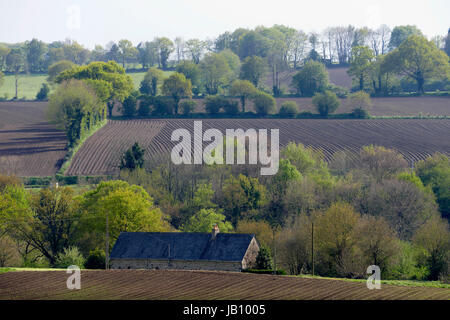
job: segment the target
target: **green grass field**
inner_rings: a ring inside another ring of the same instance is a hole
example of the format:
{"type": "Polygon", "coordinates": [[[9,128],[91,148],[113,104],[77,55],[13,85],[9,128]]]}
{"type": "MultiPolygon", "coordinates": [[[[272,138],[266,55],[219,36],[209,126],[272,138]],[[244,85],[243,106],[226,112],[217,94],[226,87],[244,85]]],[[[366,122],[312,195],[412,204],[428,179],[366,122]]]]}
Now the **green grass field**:
{"type": "MultiPolygon", "coordinates": [[[[47,75],[33,75],[23,75],[19,76],[18,85],[18,98],[21,99],[32,100],[36,99],[36,95],[40,89],[42,83],[46,82],[47,75]]],[[[0,88],[0,98],[12,99],[15,95],[15,79],[14,75],[6,75],[4,79],[4,83],[0,88]]]]}
{"type": "MultiPolygon", "coordinates": [[[[27,75],[20,75],[18,82],[18,98],[22,100],[35,100],[36,96],[39,91],[41,86],[47,79],[47,75],[34,75],[31,74],[27,75]]],[[[0,98],[12,99],[15,95],[15,79],[14,75],[6,75],[4,79],[4,83],[0,88],[0,98]]],[[[144,77],[145,72],[139,72],[135,73],[128,73],[132,78],[135,90],[139,90],[140,84],[144,77]]],[[[165,76],[168,76],[174,72],[172,71],[164,71],[165,76]]],[[[51,85],[51,93],[53,89],[51,85]]]]}

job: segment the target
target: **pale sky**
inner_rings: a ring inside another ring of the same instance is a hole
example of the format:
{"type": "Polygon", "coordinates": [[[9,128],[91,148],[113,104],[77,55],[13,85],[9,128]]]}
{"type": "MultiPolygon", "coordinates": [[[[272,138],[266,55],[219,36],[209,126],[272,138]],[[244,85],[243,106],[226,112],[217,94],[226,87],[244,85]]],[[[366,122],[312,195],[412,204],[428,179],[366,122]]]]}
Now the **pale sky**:
{"type": "Polygon", "coordinates": [[[385,23],[389,26],[412,24],[417,25],[426,36],[446,35],[450,24],[450,0],[317,0],[313,1],[287,0],[108,0],[0,0],[0,42],[16,43],[35,38],[48,42],[69,38],[75,40],[89,48],[93,48],[95,44],[104,45],[110,41],[117,41],[124,38],[129,39],[136,45],[141,41],[151,40],[156,36],[166,36],[172,39],[178,36],[185,38],[214,38],[226,31],[232,31],[238,27],[253,28],[259,25],[269,26],[281,24],[306,31],[320,31],[330,26],[349,25],[375,27],[385,23]]]}

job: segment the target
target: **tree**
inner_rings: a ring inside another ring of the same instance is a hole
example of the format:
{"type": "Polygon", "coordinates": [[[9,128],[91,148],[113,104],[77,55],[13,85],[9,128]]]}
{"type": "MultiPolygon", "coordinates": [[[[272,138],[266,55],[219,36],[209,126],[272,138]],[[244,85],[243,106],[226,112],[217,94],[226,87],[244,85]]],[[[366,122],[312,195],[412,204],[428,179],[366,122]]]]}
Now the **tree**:
{"type": "Polygon", "coordinates": [[[256,56],[246,57],[241,67],[240,78],[252,82],[255,87],[259,87],[261,79],[263,79],[266,73],[266,63],[262,57],[256,56]]]}
{"type": "Polygon", "coordinates": [[[294,101],[285,101],[281,106],[280,111],[279,109],[279,114],[285,116],[290,117],[292,118],[296,116],[298,112],[298,106],[296,102],[294,101]]]}
{"type": "Polygon", "coordinates": [[[154,206],[153,200],[143,188],[135,185],[130,185],[126,182],[118,180],[102,182],[93,190],[84,193],[81,199],[81,209],[82,213],[80,232],[90,233],[96,236],[96,242],[94,249],[103,245],[105,240],[106,220],[106,216],[108,216],[111,248],[121,232],[160,232],[169,231],[170,227],[165,217],[160,210],[160,209],[154,206]]]}
{"type": "Polygon", "coordinates": [[[327,88],[329,83],[328,74],[323,64],[319,62],[313,61],[307,61],[300,71],[293,76],[292,85],[297,89],[297,93],[303,96],[311,96],[318,92],[323,92],[327,88]]]}
{"type": "Polygon", "coordinates": [[[184,76],[183,74],[175,72],[168,78],[164,80],[162,88],[163,95],[169,96],[173,98],[175,102],[175,114],[178,114],[178,108],[180,99],[184,97],[191,97],[192,93],[192,88],[191,81],[184,76]]]}
{"type": "Polygon", "coordinates": [[[47,47],[44,42],[38,40],[34,38],[30,41],[25,41],[25,50],[28,69],[30,72],[35,73],[43,70],[44,55],[47,50],[47,47]]]}
{"type": "Polygon", "coordinates": [[[15,95],[14,99],[18,99],[18,83],[19,75],[24,69],[24,58],[21,50],[17,48],[12,48],[6,57],[6,61],[7,69],[12,72],[14,73],[15,79],[15,95]]]}
{"type": "Polygon", "coordinates": [[[127,169],[131,171],[132,171],[138,168],[143,168],[144,164],[144,159],[145,149],[141,148],[141,146],[136,142],[131,148],[126,151],[121,160],[120,169],[127,169]]]}
{"type": "Polygon", "coordinates": [[[450,58],[450,27],[447,34],[447,35],[445,39],[445,43],[444,50],[450,58]]]}
{"type": "Polygon", "coordinates": [[[131,117],[135,115],[137,110],[136,111],[137,101],[136,94],[131,94],[123,101],[122,108],[122,114],[126,117],[131,117]]]}
{"type": "Polygon", "coordinates": [[[82,65],[88,60],[89,54],[89,50],[86,49],[75,41],[67,40],[66,41],[62,46],[62,47],[64,54],[64,58],[71,61],[76,64],[81,65],[82,65]]]}
{"type": "Polygon", "coordinates": [[[210,208],[208,209],[202,209],[189,218],[186,224],[183,225],[182,230],[185,232],[197,232],[210,233],[215,223],[217,224],[221,232],[228,232],[232,231],[232,226],[226,219],[224,215],[216,211],[215,209],[210,208]]]}
{"type": "Polygon", "coordinates": [[[6,58],[11,50],[10,48],[2,44],[0,44],[0,71],[7,69],[6,62],[6,58]]]}
{"type": "Polygon", "coordinates": [[[359,89],[360,91],[364,90],[364,82],[368,75],[369,69],[370,71],[371,62],[374,57],[372,50],[367,46],[356,46],[352,48],[352,52],[350,62],[350,67],[348,70],[348,74],[358,79],[359,83],[359,89]]]}
{"type": "Polygon", "coordinates": [[[57,62],[56,62],[49,66],[48,71],[48,81],[51,82],[55,81],[57,76],[58,75],[62,72],[76,66],[74,63],[68,60],[62,60],[57,62]]]}
{"type": "Polygon", "coordinates": [[[184,61],[177,65],[176,70],[179,73],[184,74],[186,78],[190,80],[193,86],[198,88],[199,87],[201,75],[199,66],[193,62],[189,61],[184,61]]]}
{"type": "Polygon", "coordinates": [[[426,223],[422,227],[418,229],[414,237],[414,243],[418,245],[425,250],[425,258],[429,273],[428,280],[437,280],[449,277],[450,249],[450,234],[448,222],[438,217],[433,217],[426,223]]]}
{"type": "Polygon", "coordinates": [[[194,100],[190,99],[186,100],[184,100],[180,102],[180,107],[183,114],[186,115],[191,114],[195,109],[197,105],[197,104],[194,100]]]}
{"type": "Polygon", "coordinates": [[[214,53],[207,53],[203,59],[200,64],[201,73],[203,86],[204,86],[207,94],[214,95],[218,93],[220,88],[228,84],[229,78],[231,71],[227,61],[224,56],[214,53]]]}
{"type": "Polygon", "coordinates": [[[260,91],[261,92],[255,93],[252,97],[253,103],[257,114],[261,115],[265,115],[273,113],[276,111],[276,100],[270,95],[264,92],[260,91]]]}
{"type": "Polygon", "coordinates": [[[435,194],[439,209],[443,217],[450,220],[450,191],[448,186],[450,185],[450,160],[446,155],[438,153],[416,163],[415,170],[416,174],[421,180],[425,186],[430,186],[435,194]]]}
{"type": "Polygon", "coordinates": [[[368,116],[368,110],[372,107],[372,103],[369,94],[363,91],[358,91],[348,96],[347,101],[348,99],[348,104],[351,108],[353,113],[358,114],[366,114],[366,112],[368,116]]]}
{"type": "Polygon", "coordinates": [[[133,45],[131,41],[125,39],[121,39],[118,44],[120,57],[122,62],[122,66],[125,70],[125,62],[129,61],[129,59],[130,59],[137,56],[138,52],[138,51],[133,45]]]}
{"type": "Polygon", "coordinates": [[[23,224],[19,224],[18,230],[22,235],[27,240],[48,259],[51,265],[55,264],[59,253],[60,253],[72,243],[70,241],[74,238],[76,224],[79,217],[78,202],[75,198],[72,189],[68,187],[41,189],[39,193],[32,198],[31,206],[33,214],[30,216],[22,218],[23,224]]]}
{"type": "Polygon", "coordinates": [[[66,131],[69,146],[73,146],[90,128],[106,117],[106,106],[97,97],[93,90],[83,82],[79,80],[71,80],[62,83],[50,97],[47,113],[49,120],[55,123],[66,131]]]}
{"type": "Polygon", "coordinates": [[[185,49],[186,44],[183,38],[181,37],[176,37],[174,40],[176,54],[177,56],[177,64],[178,64],[184,59],[185,49]]]}
{"type": "Polygon", "coordinates": [[[133,82],[131,77],[125,73],[125,70],[112,60],[108,62],[92,62],[88,65],[84,66],[78,66],[61,72],[56,78],[56,82],[60,83],[66,80],[73,79],[77,79],[85,81],[93,89],[100,100],[108,103],[108,109],[110,116],[111,116],[115,101],[123,102],[126,97],[128,97],[133,89],[133,82]]]}
{"type": "Polygon", "coordinates": [[[187,49],[187,50],[191,56],[192,60],[195,64],[198,64],[203,53],[206,45],[205,42],[198,39],[191,39],[187,41],[186,41],[185,45],[187,49]]]}
{"type": "Polygon", "coordinates": [[[395,150],[386,148],[382,146],[375,146],[371,145],[369,146],[365,146],[360,149],[357,165],[363,172],[370,175],[379,181],[393,177],[400,172],[408,168],[408,164],[401,154],[395,150]]]}
{"type": "Polygon", "coordinates": [[[138,54],[138,59],[144,69],[147,68],[152,67],[158,60],[158,52],[157,45],[155,42],[151,42],[145,41],[147,42],[142,42],[137,46],[138,54]]]}
{"type": "Polygon", "coordinates": [[[268,222],[264,220],[260,220],[256,221],[252,220],[238,220],[236,228],[236,233],[254,234],[259,243],[264,246],[270,246],[273,242],[273,232],[271,227],[268,222]]]}
{"type": "Polygon", "coordinates": [[[4,81],[4,73],[0,71],[0,87],[3,85],[4,81]]]}
{"type": "Polygon", "coordinates": [[[232,84],[230,90],[230,94],[234,96],[239,96],[241,101],[242,111],[244,114],[245,112],[245,100],[255,94],[257,90],[253,84],[250,81],[246,80],[235,80],[232,84]]]}
{"type": "Polygon", "coordinates": [[[156,38],[155,41],[156,42],[159,54],[159,67],[163,69],[163,70],[167,69],[168,65],[168,59],[170,55],[173,51],[174,50],[174,46],[173,42],[169,39],[165,37],[160,37],[162,38],[156,38]]]}
{"type": "Polygon", "coordinates": [[[331,113],[335,112],[338,107],[339,107],[340,103],[339,99],[338,98],[335,93],[332,92],[327,90],[328,91],[326,91],[322,93],[316,93],[313,98],[312,101],[313,104],[316,108],[320,115],[326,117],[331,113]]]}
{"type": "Polygon", "coordinates": [[[450,76],[450,66],[448,60],[448,56],[442,51],[436,48],[434,44],[423,37],[416,35],[412,35],[402,42],[398,48],[390,53],[386,57],[386,63],[390,69],[396,72],[407,76],[416,81],[419,94],[424,94],[424,81],[432,77],[447,78],[450,76]]]}
{"type": "Polygon", "coordinates": [[[261,246],[255,261],[255,268],[261,270],[271,270],[272,268],[272,257],[269,248],[265,246],[261,246]]]}
{"type": "Polygon", "coordinates": [[[392,31],[389,43],[389,48],[391,51],[399,47],[406,39],[412,35],[423,36],[422,32],[414,25],[407,25],[403,26],[396,26],[392,31]]]}
{"type": "Polygon", "coordinates": [[[163,80],[164,78],[164,72],[161,70],[157,68],[151,67],[146,73],[143,80],[141,81],[140,88],[140,92],[144,94],[148,94],[152,96],[156,96],[158,92],[158,87],[163,80]]]}

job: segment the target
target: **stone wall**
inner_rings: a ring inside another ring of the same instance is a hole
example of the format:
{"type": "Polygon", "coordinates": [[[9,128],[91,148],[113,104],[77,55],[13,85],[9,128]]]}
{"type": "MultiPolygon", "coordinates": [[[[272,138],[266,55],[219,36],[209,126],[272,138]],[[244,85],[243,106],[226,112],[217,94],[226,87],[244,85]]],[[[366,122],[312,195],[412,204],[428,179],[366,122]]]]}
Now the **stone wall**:
{"type": "Polygon", "coordinates": [[[193,261],[181,260],[162,260],[140,259],[111,259],[110,264],[111,269],[173,269],[190,270],[235,271],[241,271],[243,267],[241,262],[231,262],[213,261],[207,260],[203,261],[197,260],[193,261]]]}
{"type": "Polygon", "coordinates": [[[257,256],[259,252],[259,247],[258,243],[254,237],[251,241],[242,262],[242,268],[245,269],[250,269],[255,267],[256,259],[257,256]]]}

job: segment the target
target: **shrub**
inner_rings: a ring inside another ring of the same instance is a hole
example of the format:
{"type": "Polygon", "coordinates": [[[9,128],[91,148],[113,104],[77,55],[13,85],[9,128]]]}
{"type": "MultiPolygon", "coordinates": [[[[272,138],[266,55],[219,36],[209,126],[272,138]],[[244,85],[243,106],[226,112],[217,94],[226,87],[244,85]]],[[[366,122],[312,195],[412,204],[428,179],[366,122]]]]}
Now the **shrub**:
{"type": "Polygon", "coordinates": [[[174,108],[175,103],[173,99],[169,97],[165,97],[157,96],[154,101],[154,107],[153,114],[156,115],[169,115],[173,114],[174,108]]]}
{"type": "Polygon", "coordinates": [[[105,269],[105,253],[103,250],[99,249],[95,249],[95,250],[90,251],[89,255],[84,265],[86,269],[105,269]]]}
{"type": "MultiPolygon", "coordinates": [[[[264,274],[273,274],[274,272],[274,270],[268,270],[250,269],[246,269],[241,271],[247,273],[264,274]]],[[[286,271],[281,269],[277,269],[276,271],[276,275],[287,275],[286,271]]]]}
{"type": "Polygon", "coordinates": [[[144,164],[144,156],[145,150],[141,148],[139,144],[136,142],[131,148],[126,151],[121,160],[120,169],[125,169],[134,170],[137,168],[142,168],[144,164]]]}
{"type": "Polygon", "coordinates": [[[354,108],[351,114],[352,117],[358,119],[366,119],[370,117],[370,115],[368,111],[363,109],[356,108],[355,110],[354,108]]]}
{"type": "Polygon", "coordinates": [[[252,98],[256,112],[260,115],[266,115],[272,113],[276,110],[276,102],[274,98],[270,95],[264,92],[260,92],[256,94],[252,98]]]}
{"type": "Polygon", "coordinates": [[[180,103],[180,107],[183,114],[186,115],[190,114],[191,113],[195,110],[196,106],[196,102],[191,99],[187,100],[185,100],[180,103]]]}
{"type": "Polygon", "coordinates": [[[136,110],[137,100],[135,96],[136,95],[129,95],[124,101],[122,105],[122,114],[127,117],[131,117],[135,115],[136,114],[136,110]]]}
{"type": "Polygon", "coordinates": [[[226,103],[226,98],[216,95],[212,96],[207,96],[204,103],[206,111],[211,114],[215,114],[219,113],[221,108],[223,108],[226,103]]]}
{"type": "Polygon", "coordinates": [[[49,95],[50,90],[49,86],[45,83],[42,83],[42,85],[39,92],[37,93],[36,98],[39,100],[44,100],[48,98],[48,93],[49,95]]]}
{"type": "Polygon", "coordinates": [[[238,113],[239,113],[239,111],[238,102],[230,99],[226,99],[224,102],[223,108],[225,112],[226,113],[230,115],[234,115],[238,113]]]}
{"type": "Polygon", "coordinates": [[[347,98],[349,102],[348,103],[349,105],[352,109],[352,113],[353,117],[358,118],[368,118],[369,114],[368,110],[371,108],[372,104],[369,94],[363,91],[359,91],[354,93],[353,93],[347,98]]]}
{"type": "Polygon", "coordinates": [[[81,268],[84,266],[85,260],[81,253],[79,251],[77,247],[71,247],[67,248],[65,247],[63,252],[58,254],[56,258],[56,260],[54,264],[54,267],[59,268],[66,268],[72,265],[75,265],[81,268]]]}
{"type": "Polygon", "coordinates": [[[263,246],[261,246],[257,256],[256,259],[256,263],[255,265],[256,269],[263,270],[272,269],[272,259],[270,251],[267,247],[263,246]]]}
{"type": "Polygon", "coordinates": [[[336,94],[330,91],[326,91],[323,93],[316,93],[313,98],[312,101],[313,105],[314,105],[321,116],[328,116],[328,114],[335,112],[338,107],[340,103],[340,102],[336,94]]]}
{"type": "Polygon", "coordinates": [[[143,98],[139,101],[138,114],[139,116],[143,117],[147,117],[150,113],[150,106],[152,106],[153,105],[155,101],[154,97],[150,96],[143,96],[143,98]]]}
{"type": "Polygon", "coordinates": [[[280,115],[290,117],[294,117],[297,115],[298,111],[298,107],[295,101],[287,101],[282,104],[280,109],[279,112],[280,115]]]}

